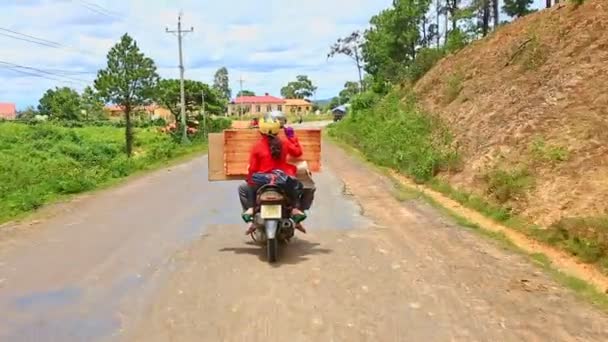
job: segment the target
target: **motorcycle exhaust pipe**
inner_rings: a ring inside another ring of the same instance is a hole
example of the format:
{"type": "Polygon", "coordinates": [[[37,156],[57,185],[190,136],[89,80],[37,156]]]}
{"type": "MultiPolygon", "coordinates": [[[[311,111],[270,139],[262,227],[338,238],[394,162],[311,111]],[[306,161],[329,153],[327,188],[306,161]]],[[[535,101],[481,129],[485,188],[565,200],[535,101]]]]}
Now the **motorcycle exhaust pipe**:
{"type": "Polygon", "coordinates": [[[283,220],[281,223],[281,227],[284,229],[288,229],[292,228],[292,222],[289,220],[283,220]]]}

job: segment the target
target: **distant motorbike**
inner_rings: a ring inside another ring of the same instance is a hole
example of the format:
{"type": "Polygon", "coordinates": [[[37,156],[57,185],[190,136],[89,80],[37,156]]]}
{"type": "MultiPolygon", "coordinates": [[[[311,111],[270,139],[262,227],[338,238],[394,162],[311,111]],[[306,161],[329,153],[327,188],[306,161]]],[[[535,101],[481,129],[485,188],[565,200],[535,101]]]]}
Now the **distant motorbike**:
{"type": "Polygon", "coordinates": [[[267,256],[268,262],[273,263],[277,261],[278,250],[279,242],[287,242],[294,236],[295,228],[295,224],[290,217],[292,208],[285,192],[278,186],[269,184],[260,187],[257,192],[256,199],[256,204],[254,210],[254,224],[256,229],[251,235],[255,242],[265,243],[267,251],[267,256]]]}

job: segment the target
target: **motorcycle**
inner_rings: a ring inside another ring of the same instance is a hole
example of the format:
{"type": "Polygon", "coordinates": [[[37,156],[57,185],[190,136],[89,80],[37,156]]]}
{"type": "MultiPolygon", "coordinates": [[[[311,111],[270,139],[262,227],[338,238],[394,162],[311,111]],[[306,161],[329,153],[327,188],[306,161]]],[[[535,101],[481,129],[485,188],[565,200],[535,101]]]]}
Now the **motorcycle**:
{"type": "Polygon", "coordinates": [[[294,236],[295,230],[295,222],[289,217],[292,209],[290,202],[285,192],[278,186],[269,184],[260,187],[257,192],[256,197],[256,204],[254,210],[254,221],[255,229],[251,236],[254,241],[266,244],[268,262],[273,263],[277,261],[279,243],[287,242],[294,236]]]}

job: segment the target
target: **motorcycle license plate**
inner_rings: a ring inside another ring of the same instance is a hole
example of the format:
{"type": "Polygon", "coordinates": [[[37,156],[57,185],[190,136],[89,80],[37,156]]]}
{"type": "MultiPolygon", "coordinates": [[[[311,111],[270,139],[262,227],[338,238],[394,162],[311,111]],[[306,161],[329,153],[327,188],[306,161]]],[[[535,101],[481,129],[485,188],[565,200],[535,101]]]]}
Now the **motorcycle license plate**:
{"type": "Polygon", "coordinates": [[[282,213],[282,209],[281,205],[262,205],[261,208],[261,218],[264,219],[281,219],[282,213]]]}

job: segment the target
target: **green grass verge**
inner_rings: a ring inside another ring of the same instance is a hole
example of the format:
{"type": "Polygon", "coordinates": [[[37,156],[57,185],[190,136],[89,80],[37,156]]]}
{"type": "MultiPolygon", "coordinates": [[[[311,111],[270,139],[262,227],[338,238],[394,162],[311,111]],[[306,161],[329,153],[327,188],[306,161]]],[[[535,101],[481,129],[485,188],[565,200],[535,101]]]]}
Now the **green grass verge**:
{"type": "Polygon", "coordinates": [[[0,223],[20,217],[45,205],[72,195],[109,186],[127,177],[165,165],[171,161],[201,153],[206,150],[206,144],[201,138],[188,145],[177,144],[171,136],[161,133],[155,128],[136,129],[134,157],[128,159],[124,152],[124,129],[113,127],[94,127],[68,128],[48,123],[33,125],[13,123],[1,123],[0,128],[0,223]]]}

